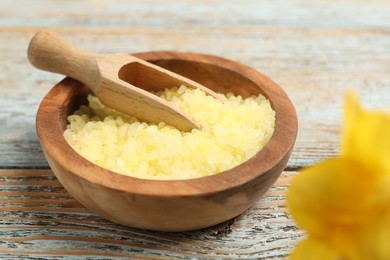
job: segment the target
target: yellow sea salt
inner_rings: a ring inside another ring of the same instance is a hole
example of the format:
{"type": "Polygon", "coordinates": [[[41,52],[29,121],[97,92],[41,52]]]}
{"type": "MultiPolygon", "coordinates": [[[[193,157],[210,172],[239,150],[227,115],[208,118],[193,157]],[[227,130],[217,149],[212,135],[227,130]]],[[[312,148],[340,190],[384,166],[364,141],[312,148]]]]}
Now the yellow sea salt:
{"type": "Polygon", "coordinates": [[[231,94],[226,95],[227,101],[223,103],[197,89],[192,89],[182,86],[178,88],[167,89],[157,94],[182,110],[202,125],[202,129],[189,132],[182,132],[171,126],[161,123],[157,125],[141,122],[134,117],[126,115],[102,105],[96,97],[92,96],[88,97],[89,106],[82,106],[72,115],[68,117],[68,126],[64,133],[64,137],[73,148],[85,158],[100,166],[121,174],[147,179],[188,179],[212,175],[229,169],[238,165],[247,160],[264,147],[273,134],[275,126],[275,113],[272,109],[269,101],[262,95],[245,98],[231,94]]]}

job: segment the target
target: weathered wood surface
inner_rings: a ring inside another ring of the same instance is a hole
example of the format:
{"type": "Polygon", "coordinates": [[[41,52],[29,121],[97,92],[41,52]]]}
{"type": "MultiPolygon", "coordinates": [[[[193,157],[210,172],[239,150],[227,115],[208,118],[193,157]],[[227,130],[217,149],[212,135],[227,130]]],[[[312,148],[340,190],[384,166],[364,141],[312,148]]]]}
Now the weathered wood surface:
{"type": "Polygon", "coordinates": [[[0,252],[5,259],[22,258],[91,258],[95,256],[133,258],[283,258],[302,235],[289,218],[284,205],[284,193],[296,169],[337,154],[344,92],[350,88],[356,89],[367,107],[388,107],[390,103],[390,0],[297,1],[237,1],[231,0],[145,1],[94,1],[4,0],[0,5],[0,169],[18,168],[27,170],[4,170],[0,172],[0,252]],[[285,89],[296,106],[300,123],[297,143],[285,173],[272,190],[249,211],[229,223],[196,232],[172,234],[134,230],[110,223],[89,212],[71,198],[53,176],[50,170],[31,170],[48,168],[35,133],[35,113],[41,99],[54,84],[60,80],[61,76],[38,71],[28,64],[26,54],[27,45],[33,34],[43,27],[50,27],[81,47],[95,52],[110,53],[136,52],[152,50],[177,50],[199,52],[221,56],[242,62],[261,71],[273,79],[285,89]]]}
{"type": "Polygon", "coordinates": [[[0,255],[12,259],[12,255],[26,256],[47,259],[51,257],[64,258],[71,256],[86,258],[94,256],[115,257],[127,257],[145,259],[167,257],[171,259],[196,257],[201,258],[252,258],[269,257],[280,258],[289,252],[295,241],[302,235],[288,218],[284,204],[284,190],[295,172],[285,172],[274,187],[250,210],[233,220],[214,227],[194,232],[172,233],[153,232],[128,228],[114,224],[91,213],[73,199],[57,180],[50,170],[2,170],[0,174],[0,204],[2,209],[0,213],[0,255]]]}

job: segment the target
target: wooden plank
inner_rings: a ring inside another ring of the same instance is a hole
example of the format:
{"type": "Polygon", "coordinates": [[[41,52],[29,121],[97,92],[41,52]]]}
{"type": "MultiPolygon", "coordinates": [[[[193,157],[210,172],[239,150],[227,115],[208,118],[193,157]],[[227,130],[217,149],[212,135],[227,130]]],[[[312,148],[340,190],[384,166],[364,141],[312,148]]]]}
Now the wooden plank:
{"type": "Polygon", "coordinates": [[[165,258],[173,259],[194,257],[221,258],[225,259],[254,258],[280,259],[289,253],[294,244],[302,237],[303,233],[297,229],[287,213],[285,206],[285,191],[296,172],[284,172],[273,188],[248,211],[232,220],[217,226],[193,232],[169,233],[133,229],[115,224],[100,217],[90,212],[72,198],[57,180],[50,170],[0,170],[0,252],[1,256],[21,256],[48,258],[54,257],[58,259],[74,256],[85,258],[97,256],[102,257],[131,257],[136,259],[165,258]]]}
{"type": "MultiPolygon", "coordinates": [[[[261,71],[279,83],[290,96],[297,109],[299,120],[299,134],[294,151],[288,166],[293,169],[308,165],[337,154],[344,92],[350,88],[354,88],[361,94],[364,105],[371,107],[386,107],[390,102],[390,80],[389,76],[390,60],[390,29],[354,29],[322,28],[313,29],[274,27],[234,26],[202,27],[182,26],[167,27],[90,28],[54,28],[72,41],[89,50],[102,53],[146,51],[150,50],[167,49],[208,53],[239,61],[261,71]]],[[[41,168],[47,166],[35,133],[35,114],[40,101],[46,93],[62,76],[39,71],[30,66],[26,59],[26,51],[29,40],[38,28],[26,27],[0,27],[0,37],[4,42],[0,47],[1,59],[6,62],[0,63],[0,126],[0,166],[4,168],[41,168]]]]}
{"type": "Polygon", "coordinates": [[[65,27],[82,25],[100,28],[110,26],[120,27],[137,26],[178,26],[187,25],[196,26],[219,25],[227,25],[231,26],[238,25],[264,26],[273,25],[293,27],[379,27],[383,28],[390,25],[389,13],[390,3],[386,0],[359,1],[355,0],[331,1],[324,0],[314,1],[307,0],[283,1],[265,0],[261,1],[243,0],[239,2],[232,0],[219,1],[215,0],[188,0],[184,1],[166,0],[162,3],[155,0],[132,1],[124,0],[111,1],[107,0],[91,1],[81,1],[63,0],[59,3],[55,1],[39,0],[32,1],[26,0],[6,0],[0,2],[0,26],[58,26],[65,27]]]}

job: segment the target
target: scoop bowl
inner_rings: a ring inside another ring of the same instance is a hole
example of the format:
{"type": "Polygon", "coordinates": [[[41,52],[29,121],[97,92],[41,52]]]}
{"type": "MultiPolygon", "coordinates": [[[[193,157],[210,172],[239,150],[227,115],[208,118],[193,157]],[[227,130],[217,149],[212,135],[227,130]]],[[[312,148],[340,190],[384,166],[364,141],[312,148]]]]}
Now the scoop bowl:
{"type": "Polygon", "coordinates": [[[276,113],[276,124],[273,136],[263,149],[250,159],[231,169],[212,176],[185,180],[146,180],[123,175],[104,169],[88,161],[71,148],[63,136],[67,123],[67,116],[73,113],[80,105],[85,104],[90,90],[79,82],[70,78],[66,78],[53,87],[41,102],[37,113],[36,124],[38,137],[47,160],[53,172],[68,192],[85,207],[107,219],[126,226],[159,231],[190,231],[215,225],[230,219],[242,213],[253,205],[276,181],[287,164],[297,136],[297,117],[294,107],[285,92],[275,83],[259,72],[239,63],[215,56],[192,53],[157,51],[133,54],[135,56],[182,75],[206,86],[216,92],[223,93],[232,92],[243,97],[262,94],[267,97],[276,113]]]}

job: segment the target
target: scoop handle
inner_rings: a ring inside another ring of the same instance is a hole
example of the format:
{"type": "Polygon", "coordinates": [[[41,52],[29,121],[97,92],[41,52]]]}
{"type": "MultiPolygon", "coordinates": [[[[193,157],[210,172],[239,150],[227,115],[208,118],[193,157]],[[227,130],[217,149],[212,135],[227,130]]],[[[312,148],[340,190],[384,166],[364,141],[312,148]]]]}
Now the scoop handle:
{"type": "Polygon", "coordinates": [[[37,68],[43,70],[57,73],[69,76],[83,83],[95,91],[97,87],[96,87],[99,76],[97,63],[94,55],[75,46],[67,41],[60,35],[52,31],[45,30],[37,33],[35,35],[30,42],[28,49],[28,58],[31,64],[37,68]]]}

